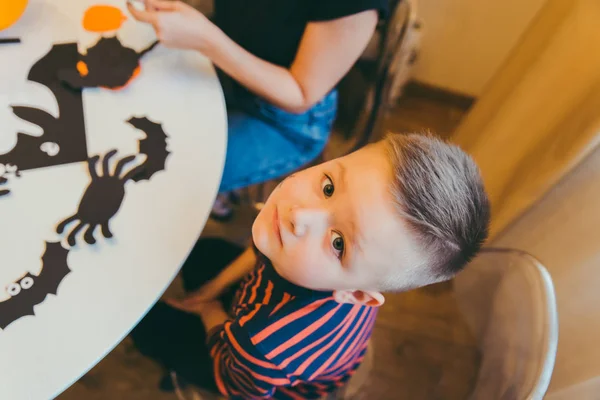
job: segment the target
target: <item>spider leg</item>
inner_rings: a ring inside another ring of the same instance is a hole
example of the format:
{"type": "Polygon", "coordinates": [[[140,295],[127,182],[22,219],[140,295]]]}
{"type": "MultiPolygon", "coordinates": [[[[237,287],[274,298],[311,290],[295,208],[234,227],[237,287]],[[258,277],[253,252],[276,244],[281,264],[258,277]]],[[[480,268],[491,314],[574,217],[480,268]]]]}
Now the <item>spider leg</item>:
{"type": "Polygon", "coordinates": [[[117,150],[111,150],[111,151],[107,153],[104,157],[103,162],[103,176],[110,176],[110,167],[109,163],[111,158],[117,153],[117,150]]]}
{"type": "Polygon", "coordinates": [[[96,242],[96,240],[93,234],[94,234],[94,229],[95,229],[97,225],[95,224],[90,224],[86,231],[84,235],[84,240],[89,244],[95,244],[96,242]]]}
{"type": "Polygon", "coordinates": [[[85,225],[83,222],[79,222],[77,226],[72,230],[68,237],[68,242],[70,246],[75,246],[76,244],[76,236],[79,232],[85,225]]]}
{"type": "Polygon", "coordinates": [[[94,180],[98,178],[97,172],[96,169],[96,165],[100,157],[96,155],[88,160],[88,169],[92,180],[94,180]]]}
{"type": "Polygon", "coordinates": [[[113,236],[112,232],[111,232],[109,227],[109,223],[108,221],[102,224],[101,225],[102,233],[105,238],[112,238],[113,236]]]}
{"type": "Polygon", "coordinates": [[[78,219],[78,215],[76,214],[64,220],[57,226],[56,231],[58,234],[62,234],[63,233],[66,226],[70,223],[78,219]]]}
{"type": "Polygon", "coordinates": [[[139,165],[128,172],[121,180],[123,182],[125,182],[133,178],[140,173],[144,171],[145,167],[145,166],[144,162],[143,164],[139,165]]]}
{"type": "Polygon", "coordinates": [[[137,157],[133,155],[129,156],[125,157],[118,162],[116,167],[115,169],[114,176],[119,177],[123,170],[126,164],[132,161],[137,157]]]}

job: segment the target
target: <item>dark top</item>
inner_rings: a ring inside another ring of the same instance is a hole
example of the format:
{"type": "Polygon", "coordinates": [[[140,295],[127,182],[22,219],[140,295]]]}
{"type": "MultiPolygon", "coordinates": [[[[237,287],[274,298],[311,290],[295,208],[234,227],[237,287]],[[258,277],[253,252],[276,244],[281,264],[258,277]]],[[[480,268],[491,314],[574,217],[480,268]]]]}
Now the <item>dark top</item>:
{"type": "Polygon", "coordinates": [[[347,16],[368,10],[378,10],[381,18],[387,14],[389,0],[215,0],[215,22],[231,39],[253,54],[265,60],[288,68],[293,61],[306,26],[309,22],[331,20],[347,16]]]}

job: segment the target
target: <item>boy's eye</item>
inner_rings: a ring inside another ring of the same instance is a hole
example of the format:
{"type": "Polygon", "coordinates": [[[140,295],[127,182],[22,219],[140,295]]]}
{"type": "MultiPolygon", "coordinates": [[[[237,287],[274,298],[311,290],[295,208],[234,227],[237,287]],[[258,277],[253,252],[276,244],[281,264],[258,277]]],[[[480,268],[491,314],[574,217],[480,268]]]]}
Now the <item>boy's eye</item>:
{"type": "Polygon", "coordinates": [[[324,194],[327,198],[331,197],[334,193],[335,189],[332,180],[328,177],[330,176],[325,175],[325,178],[322,183],[322,190],[324,194]]]}
{"type": "Polygon", "coordinates": [[[344,241],[343,237],[336,232],[332,232],[332,236],[331,239],[332,246],[338,257],[339,258],[343,257],[344,249],[344,241]]]}

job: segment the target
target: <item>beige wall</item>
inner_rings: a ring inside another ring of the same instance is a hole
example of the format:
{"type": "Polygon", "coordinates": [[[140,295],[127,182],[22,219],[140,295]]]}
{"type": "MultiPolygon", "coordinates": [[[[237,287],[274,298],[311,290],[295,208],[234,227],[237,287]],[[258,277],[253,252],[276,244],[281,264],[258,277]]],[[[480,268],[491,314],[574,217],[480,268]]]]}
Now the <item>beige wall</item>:
{"type": "Polygon", "coordinates": [[[421,51],[415,72],[415,79],[428,84],[479,97],[485,85],[503,61],[526,27],[546,0],[416,0],[418,11],[424,27],[421,51]]]}

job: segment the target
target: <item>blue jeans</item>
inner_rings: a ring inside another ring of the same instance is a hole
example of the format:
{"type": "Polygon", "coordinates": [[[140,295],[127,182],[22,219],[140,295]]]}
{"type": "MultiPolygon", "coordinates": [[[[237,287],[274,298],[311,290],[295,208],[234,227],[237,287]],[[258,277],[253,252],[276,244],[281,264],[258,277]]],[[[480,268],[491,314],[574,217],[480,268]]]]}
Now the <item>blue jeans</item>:
{"type": "Polygon", "coordinates": [[[228,141],[225,165],[219,193],[227,192],[285,176],[314,160],[323,150],[328,140],[337,113],[337,91],[333,90],[307,112],[300,114],[289,113],[240,88],[225,93],[228,106],[228,141]]]}

